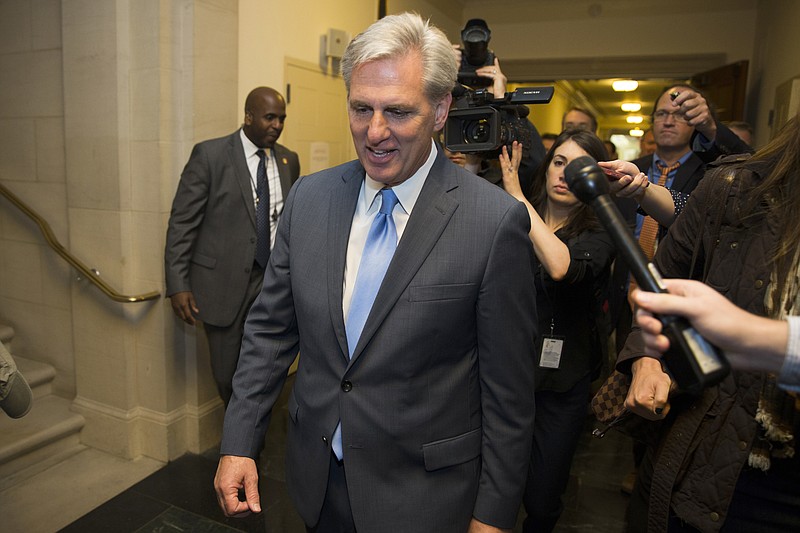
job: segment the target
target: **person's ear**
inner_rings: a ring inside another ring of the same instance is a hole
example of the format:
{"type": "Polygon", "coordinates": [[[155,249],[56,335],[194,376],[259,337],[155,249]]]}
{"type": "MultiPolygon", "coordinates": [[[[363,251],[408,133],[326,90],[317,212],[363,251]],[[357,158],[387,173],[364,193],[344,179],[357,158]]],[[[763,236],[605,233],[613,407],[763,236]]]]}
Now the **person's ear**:
{"type": "Polygon", "coordinates": [[[452,95],[447,93],[446,97],[441,100],[436,104],[435,109],[435,130],[437,131],[441,130],[444,126],[446,121],[452,101],[452,95]]]}

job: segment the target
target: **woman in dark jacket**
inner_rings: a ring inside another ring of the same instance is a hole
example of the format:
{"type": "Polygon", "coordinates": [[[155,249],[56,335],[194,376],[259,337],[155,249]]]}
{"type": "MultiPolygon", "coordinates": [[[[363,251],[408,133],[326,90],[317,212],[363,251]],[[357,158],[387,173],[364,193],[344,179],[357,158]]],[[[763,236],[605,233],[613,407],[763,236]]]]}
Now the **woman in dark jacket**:
{"type": "Polygon", "coordinates": [[[603,142],[591,132],[568,130],[559,135],[536,175],[530,200],[523,195],[515,169],[518,165],[520,148],[515,142],[510,160],[504,147],[500,160],[505,190],[527,205],[531,220],[530,236],[539,264],[536,275],[537,303],[540,338],[538,353],[532,355],[536,358],[536,412],[533,443],[524,503],[528,516],[524,524],[524,532],[548,532],[553,529],[563,509],[561,498],[567,485],[571,463],[587,414],[591,381],[598,375],[608,335],[607,321],[603,308],[607,295],[610,266],[614,256],[613,244],[591,209],[579,201],[569,190],[564,179],[564,169],[573,159],[588,155],[601,161],[607,158],[603,142]]]}
{"type": "MultiPolygon", "coordinates": [[[[639,416],[659,422],[658,436],[645,456],[629,507],[630,531],[708,532],[725,531],[800,531],[800,461],[795,451],[795,437],[800,429],[796,400],[777,386],[774,374],[734,371],[718,385],[704,390],[699,397],[677,399],[671,389],[671,381],[658,360],[645,353],[640,331],[635,327],[617,361],[617,369],[634,374],[625,405],[639,416]]],[[[773,141],[753,156],[737,156],[719,161],[703,179],[657,251],[655,262],[663,276],[699,278],[748,312],[777,319],[800,314],[800,124],[796,116],[773,141]]]]}

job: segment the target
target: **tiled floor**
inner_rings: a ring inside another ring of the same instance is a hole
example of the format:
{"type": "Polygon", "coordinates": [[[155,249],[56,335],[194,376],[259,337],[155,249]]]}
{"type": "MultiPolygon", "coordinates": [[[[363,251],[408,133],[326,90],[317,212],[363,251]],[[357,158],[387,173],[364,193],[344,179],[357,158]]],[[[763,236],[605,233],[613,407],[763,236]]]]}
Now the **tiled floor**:
{"type": "MultiPolygon", "coordinates": [[[[286,394],[276,412],[266,441],[269,455],[262,457],[262,474],[260,485],[263,513],[242,519],[226,519],[218,508],[212,487],[217,458],[216,449],[200,455],[186,454],[60,531],[67,533],[117,532],[164,533],[186,531],[210,533],[244,531],[286,533],[305,533],[305,528],[290,503],[284,484],[283,453],[285,448],[286,394]]],[[[600,441],[590,436],[591,420],[587,419],[587,430],[573,462],[572,475],[565,500],[565,511],[556,529],[556,533],[579,532],[615,533],[624,531],[624,512],[628,497],[620,492],[620,482],[632,465],[630,441],[612,430],[600,441]]]]}

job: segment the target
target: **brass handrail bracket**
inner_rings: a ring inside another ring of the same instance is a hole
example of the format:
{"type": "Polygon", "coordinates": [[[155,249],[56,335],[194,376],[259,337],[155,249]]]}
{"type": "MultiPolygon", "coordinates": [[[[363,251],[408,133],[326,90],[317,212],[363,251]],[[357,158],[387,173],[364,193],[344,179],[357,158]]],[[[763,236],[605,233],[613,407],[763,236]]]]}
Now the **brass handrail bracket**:
{"type": "Polygon", "coordinates": [[[94,284],[107,296],[115,301],[125,303],[132,303],[158,299],[161,295],[159,291],[154,291],[139,295],[129,296],[120,293],[108,285],[100,276],[96,269],[90,269],[68,251],[56,238],[49,225],[43,218],[0,182],[0,192],[5,197],[16,207],[36,223],[49,246],[60,256],[83,276],[94,284]]]}

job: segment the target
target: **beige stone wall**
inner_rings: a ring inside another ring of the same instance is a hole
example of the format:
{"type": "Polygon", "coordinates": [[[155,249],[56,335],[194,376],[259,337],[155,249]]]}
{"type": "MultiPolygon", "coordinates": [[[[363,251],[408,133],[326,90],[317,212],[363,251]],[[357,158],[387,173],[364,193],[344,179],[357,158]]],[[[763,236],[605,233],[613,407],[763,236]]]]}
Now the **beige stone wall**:
{"type": "MultiPolygon", "coordinates": [[[[70,236],[75,252],[88,254],[101,252],[101,273],[122,291],[130,294],[163,287],[163,253],[165,226],[179,173],[194,142],[235,130],[237,2],[228,0],[98,2],[94,0],[78,0],[63,4],[64,91],[70,236]]],[[[196,332],[174,318],[167,300],[126,305],[107,302],[76,286],[73,295],[77,397],[74,405],[89,420],[82,436],[84,443],[125,456],[146,455],[166,461],[187,451],[201,451],[217,442],[221,405],[208,377],[208,361],[196,350],[196,332]]]]}
{"type": "MultiPolygon", "coordinates": [[[[62,244],[114,288],[128,295],[163,289],[163,251],[166,222],[180,172],[194,142],[236,129],[238,4],[236,0],[26,1],[0,2],[0,181],[47,219],[62,244]]],[[[129,458],[145,454],[164,461],[188,451],[202,451],[218,442],[222,408],[210,375],[206,349],[193,330],[174,319],[167,300],[132,304],[114,303],[93,286],[81,280],[45,244],[34,224],[3,200],[0,209],[0,319],[15,327],[15,353],[52,364],[57,369],[56,394],[75,399],[73,407],[87,418],[82,442],[129,458]]]]}
{"type": "MultiPolygon", "coordinates": [[[[46,217],[56,237],[65,245],[69,245],[66,198],[60,0],[44,0],[36,3],[19,1],[0,3],[0,159],[0,181],[31,207],[46,217]]],[[[52,364],[58,372],[54,388],[67,397],[75,393],[72,321],[70,286],[74,277],[68,268],[46,247],[37,227],[4,199],[0,199],[0,319],[14,327],[17,333],[14,343],[15,353],[52,364]]]]}

